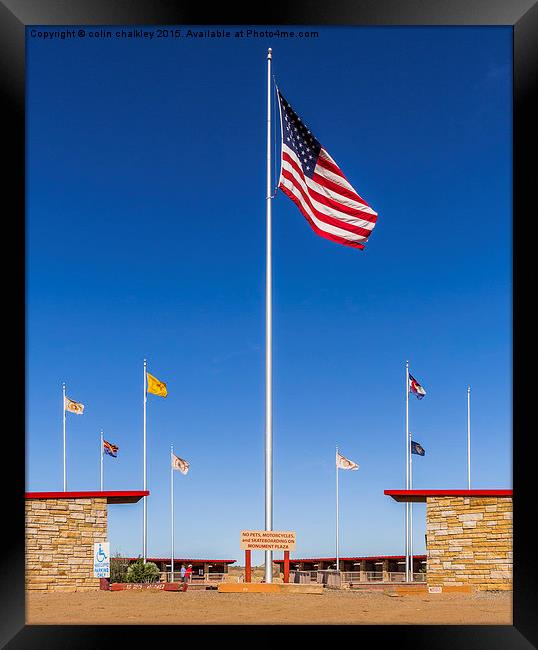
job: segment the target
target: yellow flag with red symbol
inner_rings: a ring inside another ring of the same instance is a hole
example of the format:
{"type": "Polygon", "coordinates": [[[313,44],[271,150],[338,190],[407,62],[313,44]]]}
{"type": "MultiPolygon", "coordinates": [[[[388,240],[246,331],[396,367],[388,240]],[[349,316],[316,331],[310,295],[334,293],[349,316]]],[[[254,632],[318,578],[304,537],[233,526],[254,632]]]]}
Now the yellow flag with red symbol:
{"type": "Polygon", "coordinates": [[[146,371],[147,381],[147,392],[160,396],[165,397],[167,396],[167,387],[165,383],[160,381],[149,373],[146,371]]]}

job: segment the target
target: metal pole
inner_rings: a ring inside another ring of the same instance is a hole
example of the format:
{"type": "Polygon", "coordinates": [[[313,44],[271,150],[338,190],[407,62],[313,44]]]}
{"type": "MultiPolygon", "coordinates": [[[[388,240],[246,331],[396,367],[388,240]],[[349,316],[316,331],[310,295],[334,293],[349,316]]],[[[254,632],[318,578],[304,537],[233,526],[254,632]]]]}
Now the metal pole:
{"type": "MultiPolygon", "coordinates": [[[[143,488],[145,492],[147,489],[147,449],[146,447],[147,431],[147,361],[148,360],[144,359],[143,402],[143,488]]],[[[145,495],[143,498],[143,562],[146,563],[147,553],[147,498],[145,495]]]]}
{"type": "Polygon", "coordinates": [[[62,401],[63,413],[63,491],[65,492],[67,489],[67,484],[66,461],[66,408],[65,410],[66,402],[66,385],[67,384],[63,383],[63,397],[62,401]]]}
{"type": "MultiPolygon", "coordinates": [[[[272,485],[272,213],[271,196],[272,192],[271,171],[271,73],[272,51],[269,47],[267,57],[267,163],[266,178],[267,182],[266,189],[266,378],[265,431],[265,530],[270,531],[273,525],[273,517],[272,508],[273,504],[272,485]]],[[[272,583],[272,551],[265,551],[265,583],[272,583]]]]}
{"type": "Polygon", "coordinates": [[[103,431],[101,428],[100,443],[100,488],[102,492],[103,490],[103,483],[104,485],[103,476],[103,431]]]}
{"type": "MultiPolygon", "coordinates": [[[[410,521],[410,535],[409,539],[410,555],[410,581],[413,582],[413,564],[414,566],[413,559],[413,506],[412,502],[409,503],[410,521]]],[[[409,454],[410,478],[410,484],[409,489],[412,490],[412,455],[411,450],[409,454]]],[[[409,435],[409,443],[411,446],[411,432],[409,435]]]]}
{"type": "Polygon", "coordinates": [[[471,487],[471,387],[467,385],[467,487],[470,491],[471,487]]]}
{"type": "Polygon", "coordinates": [[[171,485],[171,582],[175,581],[174,580],[174,515],[173,517],[174,509],[174,503],[173,480],[173,445],[171,445],[170,469],[171,485]]]}
{"type": "MultiPolygon", "coordinates": [[[[405,434],[406,460],[406,490],[409,490],[409,365],[407,360],[406,362],[406,408],[405,425],[406,429],[405,434]]],[[[405,544],[406,560],[406,582],[409,582],[409,502],[406,500],[405,544]]]]}
{"type": "MultiPolygon", "coordinates": [[[[336,570],[339,571],[339,492],[338,469],[338,465],[335,457],[336,475],[336,570]]],[[[336,454],[338,454],[338,447],[336,447],[336,454]]]]}

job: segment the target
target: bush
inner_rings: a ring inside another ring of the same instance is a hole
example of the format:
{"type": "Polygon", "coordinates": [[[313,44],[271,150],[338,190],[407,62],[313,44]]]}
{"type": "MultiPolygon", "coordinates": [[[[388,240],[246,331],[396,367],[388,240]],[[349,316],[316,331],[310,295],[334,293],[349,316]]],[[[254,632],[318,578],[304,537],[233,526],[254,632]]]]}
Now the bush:
{"type": "Polygon", "coordinates": [[[156,564],[152,562],[148,562],[144,563],[142,558],[139,558],[127,568],[126,581],[132,583],[145,583],[158,581],[160,574],[160,572],[156,564]]]}
{"type": "Polygon", "coordinates": [[[118,552],[114,557],[111,558],[110,565],[110,582],[113,583],[115,582],[119,583],[127,581],[127,573],[129,566],[129,562],[126,558],[122,558],[118,552]]]}

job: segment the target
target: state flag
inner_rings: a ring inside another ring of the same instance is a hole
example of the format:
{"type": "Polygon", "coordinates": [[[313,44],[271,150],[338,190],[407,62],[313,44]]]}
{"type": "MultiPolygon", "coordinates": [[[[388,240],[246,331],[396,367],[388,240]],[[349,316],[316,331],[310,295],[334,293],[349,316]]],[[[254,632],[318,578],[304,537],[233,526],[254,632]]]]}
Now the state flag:
{"type": "Polygon", "coordinates": [[[422,399],[426,394],[425,390],[410,373],[409,376],[409,391],[415,394],[418,399],[422,399]]]}
{"type": "Polygon", "coordinates": [[[336,467],[339,468],[349,470],[356,470],[360,467],[358,464],[348,459],[342,455],[337,451],[336,454],[336,467]]]}
{"type": "Polygon", "coordinates": [[[70,412],[77,414],[83,414],[84,409],[84,405],[69,398],[65,395],[64,402],[64,410],[70,412]]]}
{"type": "Polygon", "coordinates": [[[147,392],[160,396],[165,397],[167,396],[167,387],[165,383],[160,381],[155,377],[150,374],[151,373],[146,372],[147,380],[147,392]]]}
{"type": "Polygon", "coordinates": [[[182,474],[187,475],[190,465],[187,461],[179,457],[172,453],[172,468],[175,470],[179,470],[182,474]]]}
{"type": "Polygon", "coordinates": [[[119,449],[119,447],[103,439],[103,447],[104,453],[113,457],[117,457],[117,453],[119,449]]]}

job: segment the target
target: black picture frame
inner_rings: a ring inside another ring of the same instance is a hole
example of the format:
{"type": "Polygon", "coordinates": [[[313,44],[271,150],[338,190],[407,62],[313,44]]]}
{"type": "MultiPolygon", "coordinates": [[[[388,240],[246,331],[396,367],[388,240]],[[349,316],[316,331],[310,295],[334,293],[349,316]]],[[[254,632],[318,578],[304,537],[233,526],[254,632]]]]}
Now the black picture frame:
{"type": "MultiPolygon", "coordinates": [[[[24,382],[25,336],[25,230],[25,26],[30,25],[172,24],[199,25],[387,25],[402,26],[433,25],[512,26],[514,47],[513,146],[513,359],[513,456],[514,522],[513,626],[359,626],[338,627],[329,631],[330,638],[344,634],[360,643],[371,640],[404,644],[411,641],[414,648],[538,648],[536,617],[536,563],[532,532],[533,514],[531,463],[536,457],[536,436],[529,408],[532,404],[529,354],[531,319],[522,313],[529,295],[524,286],[529,280],[529,228],[536,216],[536,169],[535,122],[538,111],[533,94],[538,68],[538,8],[536,0],[369,0],[303,3],[290,1],[284,6],[271,5],[252,7],[222,5],[212,10],[167,0],[0,0],[0,56],[2,97],[5,111],[4,124],[4,195],[10,198],[10,207],[4,211],[4,242],[17,242],[21,254],[15,260],[5,253],[4,283],[9,303],[19,308],[9,311],[10,336],[5,371],[5,411],[20,413],[10,402],[20,383],[13,381],[16,369],[22,369],[24,382]]],[[[131,636],[139,644],[171,640],[179,644],[190,631],[197,638],[216,631],[197,627],[193,631],[186,620],[179,630],[174,626],[25,626],[24,547],[25,436],[17,419],[14,433],[5,427],[7,440],[4,471],[10,466],[4,505],[4,533],[0,583],[2,608],[0,638],[3,648],[57,648],[110,647],[126,641],[131,636]]],[[[264,626],[264,639],[285,642],[280,626],[264,626]]],[[[289,630],[285,634],[303,640],[305,630],[289,630]]],[[[240,628],[232,638],[234,643],[243,643],[240,628]]],[[[305,632],[319,634],[313,625],[305,632]]],[[[256,638],[247,636],[249,644],[256,638]]]]}

